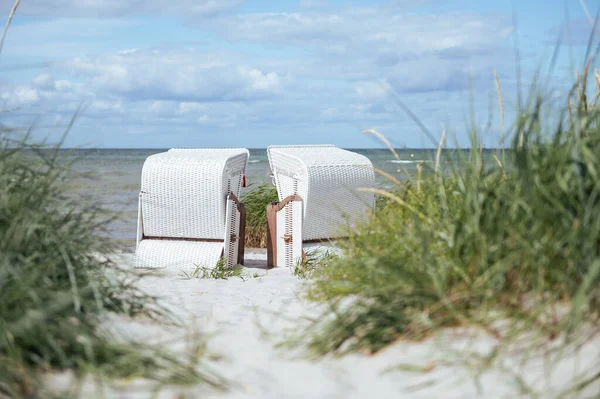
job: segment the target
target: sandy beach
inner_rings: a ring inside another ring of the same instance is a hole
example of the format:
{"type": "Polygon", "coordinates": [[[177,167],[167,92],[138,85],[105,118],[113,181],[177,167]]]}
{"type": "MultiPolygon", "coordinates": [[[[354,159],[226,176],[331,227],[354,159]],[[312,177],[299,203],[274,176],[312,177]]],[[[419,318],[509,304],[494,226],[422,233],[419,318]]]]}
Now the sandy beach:
{"type": "Polygon", "coordinates": [[[0,146],[0,398],[215,399],[516,399],[600,399],[600,35],[592,1],[504,1],[290,0],[286,1],[208,0],[135,1],[9,0],[0,2],[5,24],[0,43],[2,60],[0,146]],[[280,267],[267,267],[268,250],[280,267]]]}
{"type": "MultiPolygon", "coordinates": [[[[211,354],[206,366],[230,381],[228,390],[222,392],[203,385],[185,388],[171,387],[162,390],[157,397],[166,398],[265,399],[296,398],[507,398],[523,397],[513,373],[545,393],[543,397],[554,397],[553,393],[568,383],[574,373],[586,370],[600,356],[600,340],[596,339],[585,345],[579,353],[569,355],[552,371],[545,370],[543,358],[535,358],[525,362],[523,357],[517,356],[505,360],[503,372],[499,366],[476,378],[476,370],[444,363],[460,357],[461,350],[487,352],[495,343],[492,338],[456,330],[448,330],[436,337],[418,343],[400,342],[372,356],[356,354],[310,361],[303,351],[276,347],[294,332],[299,320],[316,315],[315,306],[299,299],[298,294],[303,282],[284,268],[266,269],[266,255],[264,250],[249,250],[246,254],[246,268],[243,278],[232,278],[228,280],[186,279],[180,270],[162,270],[162,275],[147,277],[140,282],[145,289],[162,297],[164,305],[184,320],[185,329],[165,328],[147,322],[111,321],[110,327],[124,335],[148,342],[169,342],[168,347],[186,356],[194,344],[193,331],[208,335],[207,350],[211,354]],[[400,364],[421,369],[385,371],[400,364]]],[[[144,398],[149,396],[148,387],[142,380],[122,382],[104,392],[109,398],[144,398]]],[[[49,380],[55,388],[66,387],[70,378],[65,374],[52,376],[49,380]]],[[[93,382],[88,381],[83,388],[81,398],[98,391],[93,382]]],[[[133,254],[123,254],[121,261],[131,265],[133,254]]]]}

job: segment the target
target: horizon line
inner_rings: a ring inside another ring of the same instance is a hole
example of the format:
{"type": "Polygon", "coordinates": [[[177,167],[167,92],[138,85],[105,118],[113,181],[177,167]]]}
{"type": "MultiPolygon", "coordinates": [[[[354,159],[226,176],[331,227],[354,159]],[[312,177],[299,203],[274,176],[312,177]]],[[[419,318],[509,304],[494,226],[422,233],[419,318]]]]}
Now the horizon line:
{"type": "MultiPolygon", "coordinates": [[[[186,147],[65,147],[58,150],[149,150],[168,150],[174,148],[188,148],[186,147]]],[[[377,147],[337,147],[339,148],[349,150],[384,150],[388,151],[391,149],[384,147],[385,148],[377,147]]],[[[393,147],[394,150],[437,150],[437,147],[393,147]]],[[[511,147],[483,147],[483,151],[498,150],[507,150],[511,147]]],[[[443,150],[472,150],[474,147],[456,147],[454,148],[443,148],[443,150]]],[[[196,148],[199,149],[210,149],[231,148],[235,147],[220,147],[190,147],[190,149],[196,148]]],[[[268,147],[238,147],[241,148],[245,148],[249,150],[266,150],[268,147]]],[[[55,149],[50,147],[46,149],[54,150],[55,149]]]]}

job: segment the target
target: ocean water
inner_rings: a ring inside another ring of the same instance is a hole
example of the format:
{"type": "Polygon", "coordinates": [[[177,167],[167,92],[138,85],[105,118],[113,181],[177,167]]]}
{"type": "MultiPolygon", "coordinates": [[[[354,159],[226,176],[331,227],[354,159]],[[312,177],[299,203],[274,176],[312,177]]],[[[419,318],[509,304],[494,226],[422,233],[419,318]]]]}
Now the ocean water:
{"type": "MultiPolygon", "coordinates": [[[[153,154],[166,151],[166,149],[77,149],[75,150],[63,150],[64,158],[69,161],[75,171],[89,174],[88,178],[80,178],[73,182],[77,194],[97,200],[112,210],[120,213],[121,218],[110,226],[110,234],[130,251],[134,251],[137,223],[137,210],[142,168],[146,158],[153,154]]],[[[416,176],[418,163],[422,163],[424,174],[431,173],[435,158],[435,150],[423,149],[408,149],[396,150],[397,158],[389,149],[351,149],[370,159],[376,169],[383,171],[402,181],[406,180],[408,175],[416,176]]],[[[266,149],[250,149],[250,157],[246,174],[248,186],[244,191],[261,184],[272,184],[266,149]]],[[[381,187],[390,187],[389,179],[380,174],[376,174],[377,185],[381,187]]],[[[444,156],[456,159],[459,154],[455,151],[445,151],[444,156]]],[[[486,158],[492,159],[490,151],[486,158]]]]}

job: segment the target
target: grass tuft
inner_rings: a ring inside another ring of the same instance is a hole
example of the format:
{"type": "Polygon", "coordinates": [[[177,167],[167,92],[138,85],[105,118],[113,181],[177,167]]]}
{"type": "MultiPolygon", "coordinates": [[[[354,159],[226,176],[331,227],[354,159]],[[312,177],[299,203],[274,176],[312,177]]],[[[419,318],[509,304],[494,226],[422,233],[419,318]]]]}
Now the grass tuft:
{"type": "Polygon", "coordinates": [[[322,252],[324,251],[307,250],[303,259],[297,262],[292,272],[293,275],[300,279],[306,280],[311,278],[318,268],[323,268],[328,267],[329,263],[338,257],[335,253],[328,251],[322,252]]]}
{"type": "Polygon", "coordinates": [[[203,266],[197,265],[193,272],[189,273],[183,271],[182,274],[184,278],[189,279],[195,278],[200,279],[224,279],[226,280],[233,277],[238,277],[242,278],[243,271],[244,269],[241,265],[237,265],[230,269],[227,265],[226,258],[220,258],[215,267],[211,268],[203,266]]]}

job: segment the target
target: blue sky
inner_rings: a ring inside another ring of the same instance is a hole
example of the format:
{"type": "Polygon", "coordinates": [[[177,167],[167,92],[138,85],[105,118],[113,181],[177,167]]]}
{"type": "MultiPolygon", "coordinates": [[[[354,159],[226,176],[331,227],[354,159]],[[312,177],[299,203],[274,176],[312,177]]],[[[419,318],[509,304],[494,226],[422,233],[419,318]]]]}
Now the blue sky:
{"type": "MultiPolygon", "coordinates": [[[[515,31],[518,36],[523,90],[527,91],[537,67],[547,66],[559,36],[563,40],[548,92],[549,98],[564,99],[577,69],[581,67],[592,26],[585,9],[594,18],[600,2],[588,0],[505,1],[445,0],[244,0],[22,0],[0,56],[0,90],[3,125],[22,128],[35,124],[35,135],[56,141],[79,105],[84,108],[66,142],[66,147],[147,148],[237,146],[256,148],[274,144],[332,143],[347,148],[382,147],[373,137],[361,134],[362,129],[376,128],[398,146],[429,147],[434,145],[396,103],[400,98],[437,138],[445,127],[449,133],[450,145],[468,146],[467,125],[473,120],[487,146],[496,146],[502,133],[493,70],[498,72],[504,96],[507,125],[513,118],[516,102],[515,31]],[[515,30],[513,9],[518,19],[515,30]]],[[[0,12],[7,17],[13,1],[0,0],[0,12]]]]}

